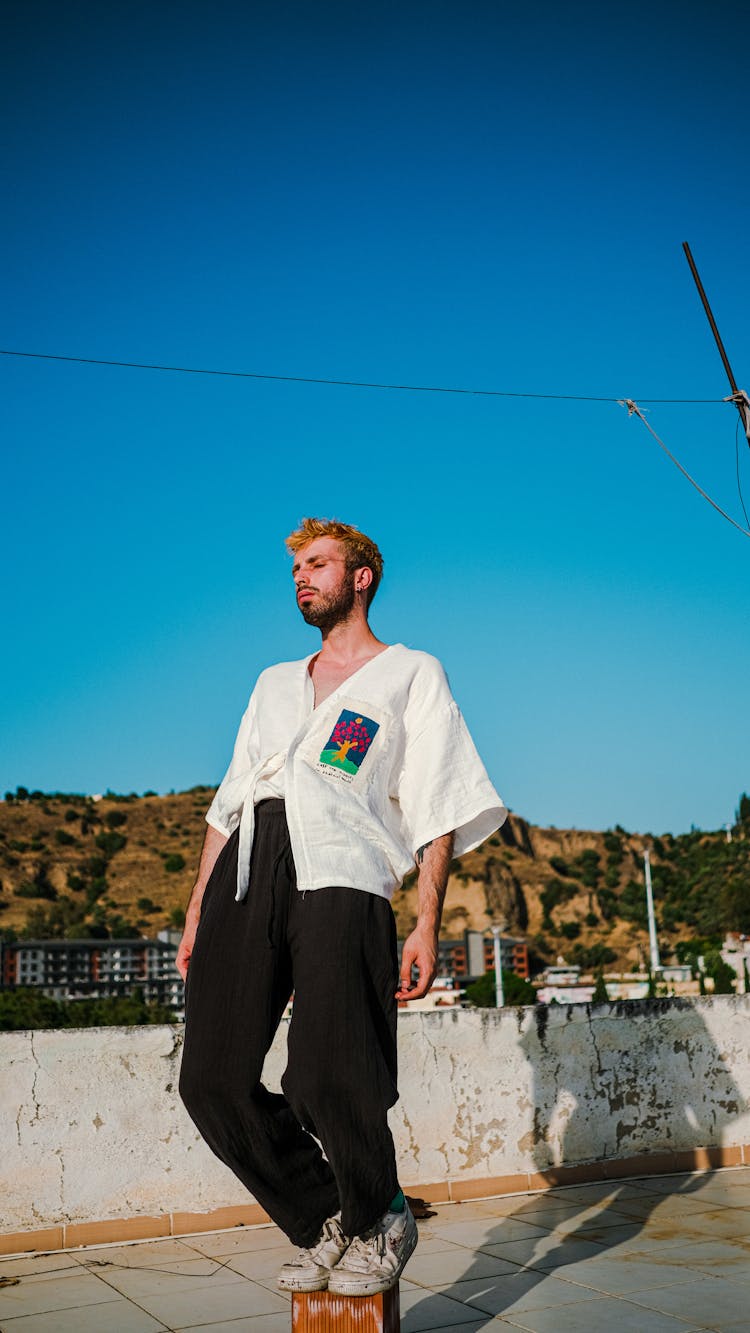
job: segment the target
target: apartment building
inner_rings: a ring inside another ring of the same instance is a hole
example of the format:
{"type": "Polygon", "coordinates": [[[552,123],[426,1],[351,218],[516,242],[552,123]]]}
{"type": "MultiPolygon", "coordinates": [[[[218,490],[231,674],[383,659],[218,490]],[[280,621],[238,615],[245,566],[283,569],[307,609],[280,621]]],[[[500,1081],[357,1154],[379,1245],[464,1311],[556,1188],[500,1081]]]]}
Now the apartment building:
{"type": "Polygon", "coordinates": [[[147,1001],[156,1001],[178,1008],[183,1006],[183,984],[175,965],[178,934],[165,930],[155,939],[20,940],[12,943],[0,942],[0,984],[4,987],[37,987],[56,1000],[90,997],[117,997],[139,990],[147,1001]]]}

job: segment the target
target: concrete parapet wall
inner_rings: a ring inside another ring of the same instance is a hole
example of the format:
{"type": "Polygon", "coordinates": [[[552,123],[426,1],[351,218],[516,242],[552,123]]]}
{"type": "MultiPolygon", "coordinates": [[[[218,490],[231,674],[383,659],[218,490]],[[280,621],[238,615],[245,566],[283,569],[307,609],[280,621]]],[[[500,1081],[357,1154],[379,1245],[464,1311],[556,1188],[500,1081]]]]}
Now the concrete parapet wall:
{"type": "MultiPolygon", "coordinates": [[[[399,1016],[400,1100],[391,1113],[403,1185],[432,1198],[452,1198],[542,1187],[554,1180],[637,1174],[641,1171],[750,1161],[750,996],[481,1011],[436,1011],[399,1016]]],[[[182,1028],[163,1027],[0,1033],[3,1194],[0,1249],[20,1248],[19,1233],[27,1233],[28,1249],[139,1235],[175,1234],[264,1218],[244,1189],[201,1142],[177,1094],[182,1028]]],[[[282,1026],[266,1063],[265,1082],[277,1089],[285,1061],[286,1027],[282,1026]]]]}

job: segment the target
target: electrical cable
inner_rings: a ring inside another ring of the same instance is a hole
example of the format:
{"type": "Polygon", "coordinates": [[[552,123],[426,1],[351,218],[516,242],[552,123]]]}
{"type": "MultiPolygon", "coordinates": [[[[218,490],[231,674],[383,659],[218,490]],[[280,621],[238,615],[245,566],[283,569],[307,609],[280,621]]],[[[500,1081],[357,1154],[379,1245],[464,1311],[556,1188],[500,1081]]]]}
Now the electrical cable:
{"type": "MultiPolygon", "coordinates": [[[[598,395],[581,395],[506,391],[448,386],[432,386],[300,376],[134,362],[97,358],[89,358],[5,349],[0,349],[1,356],[80,364],[138,369],[175,373],[283,382],[410,392],[543,400],[616,403],[627,408],[629,415],[637,415],[662,449],[691,484],[713,508],[743,535],[750,536],[750,523],[742,495],[739,476],[739,457],[737,444],[737,479],[743,511],[748,526],[744,528],[722,509],[700,486],[671,452],[648,423],[634,400],[598,395]]],[[[642,398],[643,403],[670,405],[724,403],[725,399],[642,398]]]]}
{"type": "Polygon", "coordinates": [[[693,478],[675,456],[671,452],[646,420],[638,405],[631,399],[619,400],[619,405],[626,407],[630,416],[637,416],[665,453],[687,479],[710,505],[735,528],[744,535],[750,537],[750,522],[745,529],[721,508],[693,478]]]}
{"type": "MultiPolygon", "coordinates": [[[[118,360],[0,349],[2,356],[92,365],[157,371],[175,373],[282,382],[409,392],[524,399],[620,403],[624,400],[612,396],[581,395],[552,393],[505,391],[477,388],[393,383],[254,372],[124,361],[118,360]]],[[[641,398],[642,402],[664,404],[714,404],[725,400],[709,398],[688,399],[676,398],[641,398]]]]}

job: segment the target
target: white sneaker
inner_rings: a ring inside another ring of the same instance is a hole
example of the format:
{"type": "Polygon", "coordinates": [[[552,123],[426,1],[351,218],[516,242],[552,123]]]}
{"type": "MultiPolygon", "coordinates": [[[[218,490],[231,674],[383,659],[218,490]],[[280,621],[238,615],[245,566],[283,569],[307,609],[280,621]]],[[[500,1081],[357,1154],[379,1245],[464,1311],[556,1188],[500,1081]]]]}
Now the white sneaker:
{"type": "Polygon", "coordinates": [[[332,1270],[328,1284],[329,1291],[339,1295],[358,1296],[371,1295],[388,1290],[396,1284],[405,1265],[416,1247],[418,1236],[416,1224],[407,1202],[402,1212],[387,1212],[369,1232],[352,1240],[343,1259],[332,1270]]]}
{"type": "Polygon", "coordinates": [[[326,1220],[319,1237],[312,1247],[302,1248],[292,1260],[282,1266],[277,1277],[277,1285],[284,1290],[302,1292],[312,1292],[326,1289],[332,1268],[344,1255],[350,1244],[350,1239],[342,1232],[339,1214],[326,1220]]]}

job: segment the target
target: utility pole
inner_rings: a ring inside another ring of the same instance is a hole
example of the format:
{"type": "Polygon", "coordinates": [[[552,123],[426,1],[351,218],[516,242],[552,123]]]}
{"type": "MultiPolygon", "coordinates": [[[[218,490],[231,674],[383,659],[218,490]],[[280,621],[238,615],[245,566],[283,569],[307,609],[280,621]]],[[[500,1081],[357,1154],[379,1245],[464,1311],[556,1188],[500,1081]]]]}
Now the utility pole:
{"type": "Polygon", "coordinates": [[[737,408],[748,443],[750,446],[750,400],[745,392],[739,389],[710,306],[688,243],[683,241],[683,249],[719,352],[732,392],[729,399],[737,408]]]}
{"type": "Polygon", "coordinates": [[[647,906],[649,934],[650,962],[651,973],[655,975],[661,968],[656,930],[650,862],[650,852],[647,847],[644,852],[645,875],[647,906]]]}

